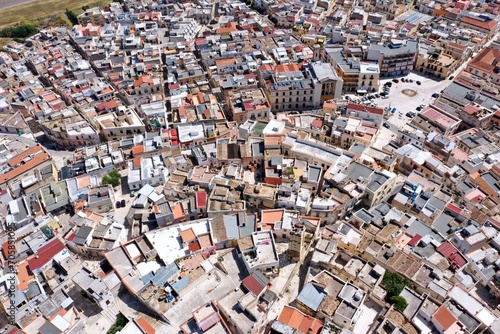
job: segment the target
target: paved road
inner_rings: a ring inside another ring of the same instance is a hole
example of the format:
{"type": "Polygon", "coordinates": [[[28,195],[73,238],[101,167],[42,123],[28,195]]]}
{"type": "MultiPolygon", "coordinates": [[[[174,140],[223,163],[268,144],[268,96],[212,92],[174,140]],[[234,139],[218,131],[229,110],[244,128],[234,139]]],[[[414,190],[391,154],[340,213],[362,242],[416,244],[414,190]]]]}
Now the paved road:
{"type": "Polygon", "coordinates": [[[0,10],[28,3],[33,2],[38,0],[0,0],[0,10]]]}

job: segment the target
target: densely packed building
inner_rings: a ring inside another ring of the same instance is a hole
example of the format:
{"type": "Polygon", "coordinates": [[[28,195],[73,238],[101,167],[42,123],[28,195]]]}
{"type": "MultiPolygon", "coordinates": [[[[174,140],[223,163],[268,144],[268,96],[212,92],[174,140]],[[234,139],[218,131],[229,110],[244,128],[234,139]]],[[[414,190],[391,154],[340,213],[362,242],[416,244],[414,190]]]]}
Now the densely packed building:
{"type": "Polygon", "coordinates": [[[10,41],[0,53],[0,174],[1,250],[0,302],[4,311],[0,323],[5,333],[87,333],[108,331],[119,317],[126,318],[120,333],[300,334],[353,333],[500,333],[500,79],[499,4],[495,2],[384,1],[266,0],[243,2],[237,0],[172,2],[126,0],[84,10],[73,27],[48,27],[22,43],[10,41]]]}

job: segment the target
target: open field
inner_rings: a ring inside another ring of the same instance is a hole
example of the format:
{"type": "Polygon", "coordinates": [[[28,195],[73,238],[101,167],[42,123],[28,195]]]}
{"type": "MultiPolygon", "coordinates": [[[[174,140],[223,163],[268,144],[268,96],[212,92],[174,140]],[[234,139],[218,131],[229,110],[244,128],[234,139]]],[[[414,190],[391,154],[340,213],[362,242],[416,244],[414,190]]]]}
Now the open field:
{"type": "Polygon", "coordinates": [[[0,27],[10,26],[25,21],[36,23],[38,19],[51,16],[58,16],[64,18],[66,21],[65,10],[68,9],[72,10],[77,14],[83,13],[81,6],[88,6],[92,7],[97,6],[103,7],[109,4],[110,0],[83,0],[79,1],[69,0],[39,0],[32,2],[23,4],[13,7],[9,7],[10,1],[8,0],[0,0],[0,7],[6,9],[1,9],[2,15],[0,15],[0,27]]]}

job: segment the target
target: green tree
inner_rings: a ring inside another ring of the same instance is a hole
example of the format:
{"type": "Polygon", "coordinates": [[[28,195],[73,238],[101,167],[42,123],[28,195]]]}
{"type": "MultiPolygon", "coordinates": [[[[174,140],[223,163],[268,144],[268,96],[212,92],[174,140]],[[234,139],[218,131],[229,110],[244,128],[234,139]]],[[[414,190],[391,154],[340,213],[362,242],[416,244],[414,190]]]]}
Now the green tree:
{"type": "Polygon", "coordinates": [[[106,185],[112,185],[113,187],[117,187],[121,182],[121,175],[115,170],[113,170],[108,173],[108,174],[103,176],[102,179],[102,183],[106,185]]]}
{"type": "Polygon", "coordinates": [[[91,6],[86,5],[81,7],[83,11],[85,11],[91,8],[89,7],[91,6]]]}
{"type": "Polygon", "coordinates": [[[392,297],[398,296],[404,288],[405,286],[413,288],[412,282],[408,279],[404,277],[397,273],[392,272],[387,270],[384,275],[382,282],[383,287],[387,290],[387,300],[390,301],[392,300],[392,297]]]}
{"type": "Polygon", "coordinates": [[[0,30],[0,37],[9,38],[25,38],[29,37],[38,33],[38,29],[34,26],[30,24],[25,24],[21,23],[20,25],[13,27],[8,27],[0,30]]]}
{"type": "Polygon", "coordinates": [[[269,13],[268,18],[272,23],[277,24],[278,20],[272,15],[270,14],[269,13]]]}
{"type": "Polygon", "coordinates": [[[129,320],[126,318],[121,314],[119,314],[115,323],[108,331],[107,334],[115,334],[120,332],[125,326],[128,322],[129,320]]]}
{"type": "Polygon", "coordinates": [[[68,9],[67,8],[65,13],[71,23],[74,25],[78,24],[78,17],[76,13],[68,9]]]}
{"type": "Polygon", "coordinates": [[[400,296],[393,296],[391,300],[395,308],[401,312],[405,310],[405,309],[408,305],[408,303],[404,297],[400,296]]]}

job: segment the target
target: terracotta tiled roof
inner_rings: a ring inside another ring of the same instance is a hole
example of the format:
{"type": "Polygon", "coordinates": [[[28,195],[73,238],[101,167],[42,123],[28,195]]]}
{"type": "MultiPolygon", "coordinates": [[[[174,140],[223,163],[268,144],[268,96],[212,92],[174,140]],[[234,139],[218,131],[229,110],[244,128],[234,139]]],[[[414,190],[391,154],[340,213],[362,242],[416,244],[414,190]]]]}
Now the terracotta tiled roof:
{"type": "Polygon", "coordinates": [[[306,315],[294,308],[285,305],[278,319],[281,322],[289,326],[298,330],[303,333],[318,334],[321,330],[323,326],[322,322],[312,317],[306,315]]]}
{"type": "Polygon", "coordinates": [[[179,234],[183,242],[188,242],[193,240],[196,239],[196,235],[193,230],[194,229],[190,228],[180,232],[179,234]]]}
{"type": "Polygon", "coordinates": [[[497,23],[495,20],[491,20],[488,22],[477,20],[466,16],[462,18],[462,22],[476,26],[484,29],[491,30],[495,27],[497,23]]]}
{"type": "Polygon", "coordinates": [[[276,72],[280,73],[289,72],[295,72],[300,71],[300,68],[298,64],[281,64],[283,65],[278,65],[276,68],[276,72]]]}
{"type": "Polygon", "coordinates": [[[30,274],[28,268],[28,262],[22,262],[24,263],[18,265],[17,267],[18,271],[17,276],[19,282],[18,287],[18,289],[22,291],[28,289],[28,283],[32,280],[34,279],[34,275],[30,274]]]}
{"type": "Polygon", "coordinates": [[[156,332],[154,328],[143,318],[142,317],[138,317],[135,321],[137,324],[145,334],[155,334],[156,332]]]}
{"type": "Polygon", "coordinates": [[[148,76],[144,76],[144,75],[142,76],[134,82],[134,87],[140,86],[141,85],[145,83],[149,84],[153,84],[154,82],[152,78],[148,76]]]}
{"type": "Polygon", "coordinates": [[[144,152],[144,145],[137,145],[132,148],[132,153],[134,156],[140,154],[144,152]]]}
{"type": "Polygon", "coordinates": [[[252,292],[255,296],[259,296],[262,291],[264,290],[265,286],[262,286],[253,275],[251,275],[243,279],[242,283],[248,291],[252,292]]]}
{"type": "MultiPolygon", "coordinates": [[[[9,251],[8,248],[9,244],[7,240],[6,242],[3,243],[2,248],[3,254],[5,259],[7,259],[9,255],[9,251]]],[[[14,243],[13,247],[14,245],[14,251],[16,251],[16,248],[14,243]]]]}
{"type": "Polygon", "coordinates": [[[464,266],[467,262],[464,258],[453,245],[449,242],[445,242],[440,246],[437,249],[438,252],[450,261],[451,264],[456,268],[460,268],[464,266]]]}
{"type": "Polygon", "coordinates": [[[383,115],[384,112],[383,109],[379,108],[375,108],[362,105],[355,104],[353,103],[349,103],[347,106],[347,110],[353,110],[357,111],[366,112],[379,115],[383,115]]]}
{"type": "Polygon", "coordinates": [[[141,166],[142,158],[140,155],[139,157],[135,157],[133,160],[133,167],[136,168],[140,167],[141,166]]]}
{"type": "Polygon", "coordinates": [[[31,271],[41,268],[45,265],[50,261],[51,261],[53,257],[65,248],[64,244],[60,240],[56,238],[51,241],[42,247],[37,251],[37,255],[33,255],[28,259],[28,263],[31,271]]]}
{"type": "Polygon", "coordinates": [[[184,217],[184,215],[183,208],[181,203],[178,203],[172,207],[172,211],[174,215],[174,219],[176,219],[184,217]]]}
{"type": "Polygon", "coordinates": [[[445,331],[453,325],[457,320],[453,314],[443,305],[442,306],[441,305],[433,316],[434,320],[440,324],[444,331],[445,331]]]}
{"type": "Polygon", "coordinates": [[[475,68],[479,69],[486,72],[492,72],[495,68],[499,66],[496,62],[500,59],[500,50],[491,48],[485,48],[475,57],[470,61],[469,66],[475,68]]]}
{"type": "Polygon", "coordinates": [[[33,154],[40,153],[38,152],[43,152],[43,149],[39,146],[38,145],[31,148],[12,158],[8,161],[9,166],[14,167],[19,164],[22,163],[25,158],[33,154]]]}
{"type": "Polygon", "coordinates": [[[50,160],[50,155],[44,152],[39,154],[38,154],[24,164],[19,166],[20,167],[15,168],[7,173],[0,175],[0,184],[13,179],[19,175],[21,175],[33,168],[48,160],[50,160]]]}
{"type": "Polygon", "coordinates": [[[261,212],[261,223],[266,224],[274,224],[278,221],[280,221],[283,219],[284,211],[283,209],[273,209],[271,210],[265,210],[261,212]]]}

